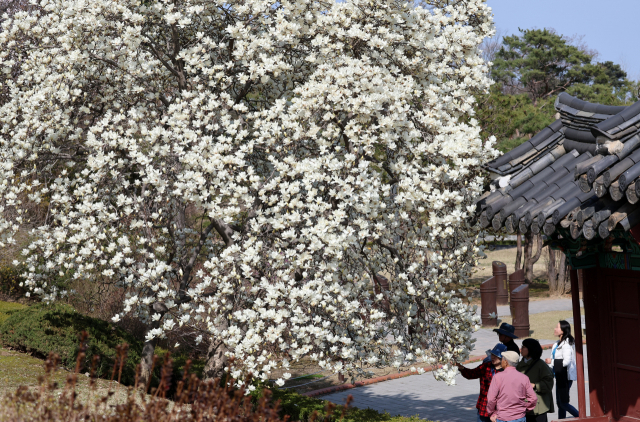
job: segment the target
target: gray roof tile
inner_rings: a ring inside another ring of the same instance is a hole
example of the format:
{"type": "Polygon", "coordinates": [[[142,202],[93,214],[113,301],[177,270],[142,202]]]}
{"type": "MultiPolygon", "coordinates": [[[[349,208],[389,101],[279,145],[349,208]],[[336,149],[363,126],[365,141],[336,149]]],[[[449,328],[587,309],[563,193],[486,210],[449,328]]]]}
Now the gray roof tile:
{"type": "Polygon", "coordinates": [[[556,100],[555,106],[562,116],[526,142],[486,165],[486,169],[502,175],[512,175],[507,184],[504,178],[498,191],[486,194],[477,203],[477,214],[484,227],[491,225],[495,231],[505,227],[507,231],[539,232],[542,228],[547,235],[559,236],[563,233],[576,239],[583,235],[586,240],[609,235],[614,230],[628,230],[640,222],[640,102],[628,107],[588,103],[562,92],[556,100]],[[623,142],[623,147],[614,155],[603,155],[614,151],[597,136],[604,136],[607,140],[623,142]]]}

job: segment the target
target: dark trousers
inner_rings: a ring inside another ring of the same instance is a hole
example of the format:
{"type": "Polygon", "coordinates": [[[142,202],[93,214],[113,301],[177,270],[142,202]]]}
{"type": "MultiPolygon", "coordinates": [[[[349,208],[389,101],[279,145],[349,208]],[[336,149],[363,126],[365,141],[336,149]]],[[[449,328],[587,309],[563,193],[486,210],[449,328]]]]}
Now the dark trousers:
{"type": "Polygon", "coordinates": [[[563,395],[561,388],[556,387],[556,402],[558,409],[558,419],[566,419],[567,413],[569,413],[574,417],[578,417],[579,413],[577,409],[570,404],[568,399],[571,386],[572,386],[573,381],[568,379],[568,383],[566,389],[566,391],[563,395]],[[563,398],[568,401],[564,402],[563,398]]]}
{"type": "Polygon", "coordinates": [[[526,422],[548,422],[547,413],[542,413],[544,414],[536,415],[531,415],[527,414],[526,417],[526,422]]]}

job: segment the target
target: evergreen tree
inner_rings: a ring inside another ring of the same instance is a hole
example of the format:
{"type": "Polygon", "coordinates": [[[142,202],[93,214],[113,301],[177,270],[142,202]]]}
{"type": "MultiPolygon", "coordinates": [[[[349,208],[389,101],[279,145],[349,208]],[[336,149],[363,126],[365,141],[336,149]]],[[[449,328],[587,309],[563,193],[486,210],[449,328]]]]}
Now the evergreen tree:
{"type": "Polygon", "coordinates": [[[498,141],[497,148],[504,152],[511,150],[555,120],[554,100],[559,93],[564,91],[585,101],[614,105],[630,104],[638,100],[638,83],[629,81],[626,73],[619,64],[609,61],[592,63],[596,54],[582,46],[574,45],[571,40],[550,29],[520,30],[520,34],[503,37],[501,48],[491,43],[491,52],[494,60],[491,74],[495,84],[488,93],[479,97],[476,115],[486,137],[494,135],[498,141]]]}
{"type": "Polygon", "coordinates": [[[565,37],[557,34],[552,30],[544,29],[524,30],[520,29],[521,36],[515,35],[505,37],[503,41],[503,47],[497,52],[492,73],[493,78],[516,92],[526,92],[536,105],[539,99],[557,94],[578,83],[589,83],[592,79],[593,68],[591,64],[592,56],[588,53],[568,43],[565,37]]]}

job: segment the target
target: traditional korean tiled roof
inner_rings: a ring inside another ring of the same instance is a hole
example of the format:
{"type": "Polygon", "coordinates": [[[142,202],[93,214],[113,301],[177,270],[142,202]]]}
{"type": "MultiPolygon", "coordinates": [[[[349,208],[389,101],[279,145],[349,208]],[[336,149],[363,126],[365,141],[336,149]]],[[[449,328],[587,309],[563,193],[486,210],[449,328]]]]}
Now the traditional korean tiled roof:
{"type": "Polygon", "coordinates": [[[496,175],[491,191],[487,191],[477,202],[477,217],[482,227],[489,227],[509,233],[544,232],[547,236],[591,239],[608,238],[613,231],[628,231],[640,222],[640,102],[627,106],[610,106],[585,102],[562,92],[557,98],[555,107],[561,117],[524,143],[487,164],[486,168],[496,175]]]}

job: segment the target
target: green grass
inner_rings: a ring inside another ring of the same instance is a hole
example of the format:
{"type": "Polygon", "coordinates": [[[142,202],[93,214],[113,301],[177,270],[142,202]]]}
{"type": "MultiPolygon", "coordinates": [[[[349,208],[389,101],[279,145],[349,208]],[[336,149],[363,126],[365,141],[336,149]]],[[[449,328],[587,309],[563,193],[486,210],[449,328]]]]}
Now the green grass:
{"type": "Polygon", "coordinates": [[[9,317],[12,313],[27,308],[27,306],[18,303],[10,302],[0,301],[0,325],[2,325],[9,317]]]}
{"type": "MultiPolygon", "coordinates": [[[[43,364],[43,360],[21,353],[2,348],[0,348],[0,377],[0,391],[13,391],[18,387],[22,385],[29,386],[34,386],[38,384],[38,377],[44,375],[43,364]]],[[[58,372],[53,379],[59,383],[64,383],[64,374],[58,372]]]]}
{"type": "Polygon", "coordinates": [[[85,330],[88,334],[86,355],[83,365],[90,368],[92,356],[100,355],[97,371],[99,377],[108,377],[114,361],[116,346],[126,343],[130,345],[122,376],[123,384],[133,384],[135,376],[135,367],[140,361],[142,343],[126,332],[110,323],[78,313],[71,306],[40,304],[8,312],[8,316],[0,326],[0,342],[2,346],[28,353],[37,357],[44,358],[53,352],[59,355],[63,367],[73,369],[76,363],[76,358],[79,348],[79,334],[85,330]]]}
{"type": "MultiPolygon", "coordinates": [[[[0,394],[14,391],[20,386],[34,387],[39,385],[39,378],[45,375],[44,366],[44,360],[13,350],[0,348],[0,394]]],[[[51,380],[58,383],[61,388],[65,384],[68,372],[63,370],[59,370],[54,372],[51,380]]],[[[88,384],[88,377],[82,375],[79,379],[80,385],[88,384]]],[[[109,384],[109,381],[103,380],[98,380],[103,387],[109,384]]]]}
{"type": "Polygon", "coordinates": [[[17,310],[25,309],[28,306],[13,302],[8,302],[0,301],[0,313],[6,313],[17,310]]]}
{"type": "MultiPolygon", "coordinates": [[[[44,360],[13,350],[0,348],[0,397],[15,393],[18,387],[27,387],[31,389],[39,388],[40,383],[39,379],[45,376],[44,360]]],[[[95,394],[90,393],[91,389],[89,385],[90,378],[82,374],[77,379],[77,389],[79,403],[85,403],[98,397],[107,396],[111,390],[107,404],[111,406],[125,404],[127,397],[127,387],[108,380],[96,379],[95,394]]],[[[56,390],[62,392],[65,386],[69,372],[60,368],[53,373],[49,381],[57,384],[56,390]]]]}

